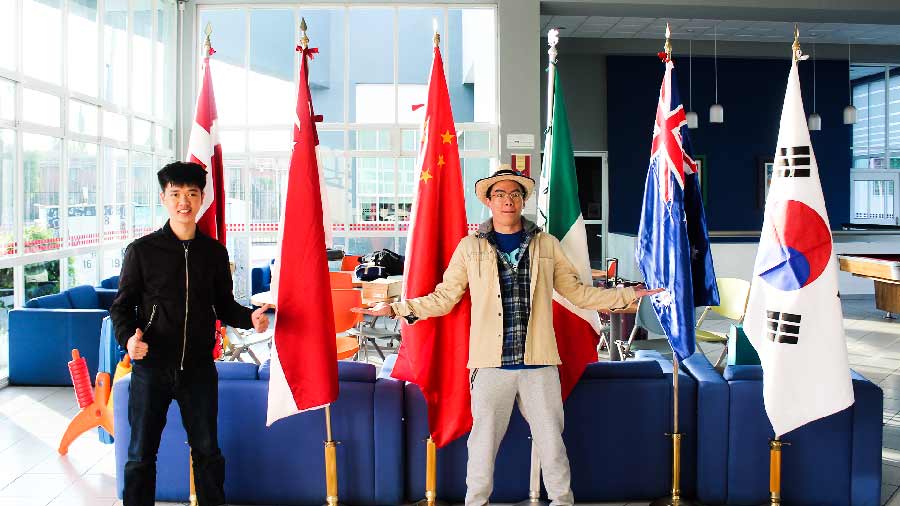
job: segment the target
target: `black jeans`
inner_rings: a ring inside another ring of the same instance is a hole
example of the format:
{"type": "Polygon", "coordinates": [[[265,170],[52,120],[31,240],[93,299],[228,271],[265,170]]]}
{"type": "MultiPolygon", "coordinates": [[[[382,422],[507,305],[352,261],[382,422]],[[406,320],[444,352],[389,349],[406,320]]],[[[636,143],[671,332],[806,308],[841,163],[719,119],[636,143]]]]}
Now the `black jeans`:
{"type": "Polygon", "coordinates": [[[217,435],[217,408],[218,378],[214,363],[206,365],[181,371],[173,368],[153,368],[134,363],[131,379],[128,412],[131,434],[125,471],[124,506],[154,506],[156,486],[156,459],[169,405],[174,398],[178,402],[192,455],[195,485],[199,506],[213,506],[224,504],[224,480],[225,462],[218,446],[217,435]]]}

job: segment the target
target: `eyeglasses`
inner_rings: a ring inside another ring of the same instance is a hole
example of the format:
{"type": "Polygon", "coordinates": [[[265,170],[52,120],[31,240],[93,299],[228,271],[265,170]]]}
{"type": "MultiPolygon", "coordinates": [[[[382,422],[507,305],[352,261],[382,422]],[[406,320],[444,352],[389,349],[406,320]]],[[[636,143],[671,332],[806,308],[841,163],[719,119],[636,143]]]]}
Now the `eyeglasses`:
{"type": "Polygon", "coordinates": [[[524,196],[522,192],[518,191],[507,192],[500,190],[492,192],[490,198],[496,200],[503,200],[507,198],[514,202],[519,202],[523,200],[524,196]]]}

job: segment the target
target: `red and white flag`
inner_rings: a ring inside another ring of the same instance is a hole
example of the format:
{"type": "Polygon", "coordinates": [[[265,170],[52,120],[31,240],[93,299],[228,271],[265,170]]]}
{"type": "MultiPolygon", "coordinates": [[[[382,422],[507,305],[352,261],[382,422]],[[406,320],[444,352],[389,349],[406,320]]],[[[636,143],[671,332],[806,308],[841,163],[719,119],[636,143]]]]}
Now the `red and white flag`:
{"type": "Polygon", "coordinates": [[[186,160],[200,164],[207,171],[205,191],[201,208],[197,215],[197,221],[200,231],[226,245],[225,214],[225,201],[222,156],[222,149],[218,138],[217,111],[210,70],[210,57],[215,51],[210,47],[203,63],[203,78],[198,95],[194,122],[191,129],[186,160]]]}
{"type": "Polygon", "coordinates": [[[322,182],[316,154],[318,139],[315,122],[322,119],[314,113],[308,82],[308,60],[318,50],[311,48],[298,48],[301,52],[300,76],[293,138],[294,142],[289,174],[286,201],[280,229],[280,254],[276,261],[272,287],[278,313],[273,342],[268,397],[267,426],[285,417],[307,410],[320,408],[336,400],[338,395],[337,354],[326,250],[326,236],[323,224],[322,182]]]}

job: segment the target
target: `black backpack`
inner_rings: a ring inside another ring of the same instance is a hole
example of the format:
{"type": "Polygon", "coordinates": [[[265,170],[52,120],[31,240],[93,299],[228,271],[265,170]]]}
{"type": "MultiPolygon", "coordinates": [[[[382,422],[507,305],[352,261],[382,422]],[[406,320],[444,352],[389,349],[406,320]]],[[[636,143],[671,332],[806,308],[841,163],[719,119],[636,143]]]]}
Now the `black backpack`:
{"type": "Polygon", "coordinates": [[[388,249],[382,249],[365,256],[362,260],[365,263],[371,262],[385,269],[387,275],[402,275],[404,270],[405,257],[394,252],[388,249]]]}

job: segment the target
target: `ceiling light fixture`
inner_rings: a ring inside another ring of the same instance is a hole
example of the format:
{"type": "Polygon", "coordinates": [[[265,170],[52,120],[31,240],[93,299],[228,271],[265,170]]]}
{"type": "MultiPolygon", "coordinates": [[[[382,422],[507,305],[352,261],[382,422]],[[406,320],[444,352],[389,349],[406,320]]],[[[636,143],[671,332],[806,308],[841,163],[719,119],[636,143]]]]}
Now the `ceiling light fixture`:
{"type": "Polygon", "coordinates": [[[848,38],[848,95],[849,105],[846,106],[843,111],[843,123],[846,125],[853,125],[857,120],[857,110],[853,105],[853,98],[851,82],[851,57],[850,53],[851,47],[850,41],[848,38]]]}
{"type": "MultiPolygon", "coordinates": [[[[819,131],[822,127],[822,120],[820,115],[816,111],[816,43],[814,38],[813,40],[813,56],[812,54],[814,76],[813,81],[813,111],[808,118],[808,127],[810,131],[819,131]]],[[[816,36],[811,33],[812,38],[816,36]]]]}
{"type": "Polygon", "coordinates": [[[724,110],[721,104],[718,103],[718,93],[717,70],[717,22],[714,26],[714,62],[715,96],[715,103],[710,106],[709,114],[710,116],[710,123],[724,123],[724,110]]]}

